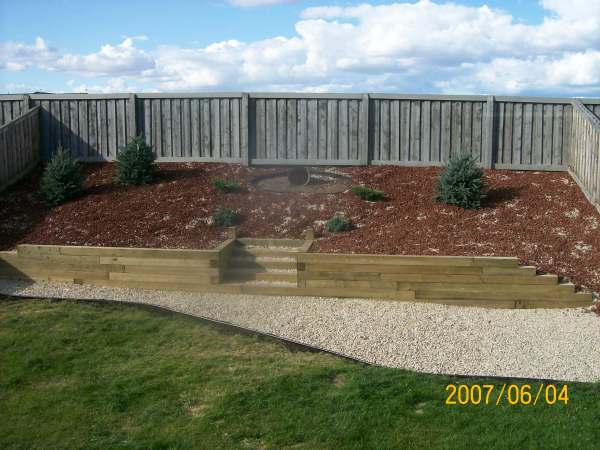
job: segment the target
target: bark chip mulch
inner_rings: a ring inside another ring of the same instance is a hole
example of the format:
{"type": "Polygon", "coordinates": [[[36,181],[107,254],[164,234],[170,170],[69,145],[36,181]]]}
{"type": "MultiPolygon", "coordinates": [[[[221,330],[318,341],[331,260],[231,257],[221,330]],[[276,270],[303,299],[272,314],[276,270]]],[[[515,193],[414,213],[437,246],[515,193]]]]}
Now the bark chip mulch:
{"type": "Polygon", "coordinates": [[[45,207],[38,192],[41,167],[0,196],[0,248],[6,250],[20,243],[175,248],[211,248],[225,238],[225,233],[212,225],[212,212],[219,206],[235,209],[239,214],[241,235],[252,237],[299,238],[307,227],[314,226],[319,237],[312,251],[386,254],[516,256],[525,264],[535,266],[541,271],[567,277],[579,286],[596,292],[600,291],[600,214],[588,201],[568,174],[563,172],[532,172],[497,170],[485,171],[490,193],[481,210],[469,211],[431,201],[440,168],[415,168],[388,166],[354,167],[335,170],[352,178],[354,184],[363,184],[386,191],[387,197],[383,202],[364,202],[348,191],[343,193],[284,193],[257,191],[251,182],[255,177],[278,172],[283,169],[246,167],[228,164],[179,163],[160,165],[158,178],[154,184],[138,187],[123,187],[114,182],[114,166],[110,164],[90,164],[85,166],[85,192],[82,197],[52,209],[45,207]],[[324,231],[324,223],[337,212],[349,217],[355,225],[352,231],[335,235],[324,231]],[[214,178],[235,179],[248,187],[242,192],[226,194],[215,191],[211,184],[214,178]]]}

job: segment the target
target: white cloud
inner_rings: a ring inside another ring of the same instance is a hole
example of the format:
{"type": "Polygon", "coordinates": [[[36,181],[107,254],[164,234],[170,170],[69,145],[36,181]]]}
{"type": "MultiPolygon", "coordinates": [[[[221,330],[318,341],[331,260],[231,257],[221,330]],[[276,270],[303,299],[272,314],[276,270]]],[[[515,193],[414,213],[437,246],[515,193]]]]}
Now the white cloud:
{"type": "MultiPolygon", "coordinates": [[[[548,14],[541,23],[534,25],[524,24],[507,12],[486,6],[474,7],[423,0],[414,3],[397,3],[384,5],[326,6],[305,9],[295,27],[295,35],[248,42],[233,40],[213,43],[204,47],[157,46],[144,51],[135,43],[145,37],[127,37],[118,45],[103,45],[98,52],[87,54],[62,53],[48,47],[40,37],[33,45],[10,43],[0,44],[0,69],[15,71],[38,67],[90,76],[103,75],[122,82],[111,81],[105,86],[126,89],[135,86],[151,87],[156,90],[271,90],[392,91],[500,93],[545,92],[574,94],[600,91],[600,2],[570,0],[567,7],[562,0],[540,0],[548,14]]],[[[270,3],[276,0],[238,1],[241,7],[270,3]]],[[[95,83],[85,88],[104,88],[95,83]]]]}

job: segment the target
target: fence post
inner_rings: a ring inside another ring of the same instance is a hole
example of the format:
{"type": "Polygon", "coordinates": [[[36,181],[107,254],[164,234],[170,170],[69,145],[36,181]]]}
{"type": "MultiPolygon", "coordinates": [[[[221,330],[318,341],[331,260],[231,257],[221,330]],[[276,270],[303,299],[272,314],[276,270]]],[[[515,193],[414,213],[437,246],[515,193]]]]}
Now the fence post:
{"type": "Polygon", "coordinates": [[[482,164],[484,168],[492,168],[494,164],[494,150],[495,146],[494,125],[494,96],[491,95],[487,97],[487,111],[485,123],[486,137],[483,152],[482,164]]]}
{"type": "Polygon", "coordinates": [[[370,123],[369,115],[370,105],[370,98],[368,92],[367,94],[363,94],[361,102],[361,115],[363,119],[359,126],[360,126],[360,132],[359,134],[361,138],[360,147],[360,156],[359,158],[363,166],[369,165],[369,145],[370,123]]]}
{"type": "Polygon", "coordinates": [[[128,112],[127,116],[128,124],[128,129],[132,131],[130,131],[130,137],[134,137],[138,135],[137,110],[137,95],[133,93],[129,95],[128,102],[128,112]]]}
{"type": "Polygon", "coordinates": [[[251,161],[251,157],[249,149],[249,126],[250,122],[249,101],[249,97],[248,93],[242,93],[241,103],[240,126],[240,155],[244,165],[250,166],[251,161]]]}
{"type": "Polygon", "coordinates": [[[25,114],[30,108],[30,98],[28,94],[23,94],[22,99],[22,108],[21,115],[25,114]]]}

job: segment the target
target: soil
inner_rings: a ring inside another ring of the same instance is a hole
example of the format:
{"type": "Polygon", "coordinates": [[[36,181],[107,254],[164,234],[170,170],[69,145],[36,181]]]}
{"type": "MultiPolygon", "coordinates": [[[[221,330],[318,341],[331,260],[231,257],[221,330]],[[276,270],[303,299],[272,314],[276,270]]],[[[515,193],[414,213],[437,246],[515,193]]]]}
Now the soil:
{"type": "Polygon", "coordinates": [[[566,172],[486,171],[489,192],[481,210],[473,211],[436,203],[432,200],[439,168],[420,168],[381,166],[329,169],[352,177],[354,184],[363,184],[386,191],[387,199],[382,202],[364,202],[348,191],[341,193],[282,193],[258,191],[252,182],[256,177],[283,172],[281,168],[250,168],[231,164],[179,163],[160,165],[157,179],[153,184],[139,187],[123,187],[114,182],[114,166],[110,164],[85,164],[85,191],[83,197],[51,209],[44,205],[38,192],[41,167],[19,183],[0,195],[0,249],[11,249],[20,243],[210,249],[225,238],[225,231],[212,225],[212,212],[218,207],[232,208],[239,213],[240,234],[251,237],[300,238],[307,227],[314,226],[318,236],[312,251],[430,255],[517,256],[523,264],[536,266],[541,272],[553,273],[568,278],[580,287],[600,293],[600,215],[566,172]],[[336,235],[324,230],[324,223],[337,212],[351,219],[355,225],[354,230],[336,235]],[[244,191],[227,194],[215,191],[211,185],[214,178],[236,179],[247,187],[244,191]]]}

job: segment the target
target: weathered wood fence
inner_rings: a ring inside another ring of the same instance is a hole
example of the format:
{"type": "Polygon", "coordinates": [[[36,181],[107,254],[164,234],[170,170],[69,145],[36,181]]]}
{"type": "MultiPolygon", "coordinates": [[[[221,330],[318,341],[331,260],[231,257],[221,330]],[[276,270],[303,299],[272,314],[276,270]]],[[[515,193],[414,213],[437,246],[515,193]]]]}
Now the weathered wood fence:
{"type": "Polygon", "coordinates": [[[571,129],[571,145],[568,165],[570,173],[579,185],[591,203],[595,205],[600,212],[600,119],[595,115],[579,101],[573,101],[573,121],[571,129]]]}
{"type": "Polygon", "coordinates": [[[0,126],[0,192],[9,185],[17,181],[28,172],[38,163],[40,155],[39,122],[39,107],[34,107],[24,114],[0,126]]]}
{"type": "MultiPolygon", "coordinates": [[[[368,94],[214,93],[145,94],[41,94],[0,96],[2,117],[10,117],[30,105],[40,106],[40,131],[43,157],[48,158],[59,144],[70,150],[73,156],[86,161],[114,160],[120,148],[134,135],[143,134],[155,150],[160,161],[214,161],[261,164],[365,165],[370,164],[443,165],[453,154],[469,152],[485,167],[531,170],[567,170],[572,136],[573,108],[572,99],[525,97],[368,94]]],[[[588,100],[585,106],[600,116],[600,100],[588,100]]]]}

